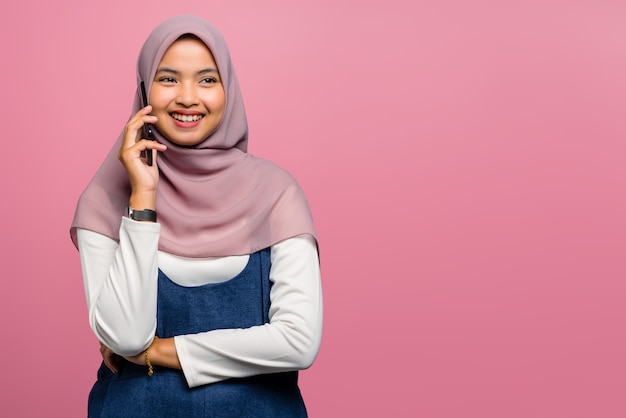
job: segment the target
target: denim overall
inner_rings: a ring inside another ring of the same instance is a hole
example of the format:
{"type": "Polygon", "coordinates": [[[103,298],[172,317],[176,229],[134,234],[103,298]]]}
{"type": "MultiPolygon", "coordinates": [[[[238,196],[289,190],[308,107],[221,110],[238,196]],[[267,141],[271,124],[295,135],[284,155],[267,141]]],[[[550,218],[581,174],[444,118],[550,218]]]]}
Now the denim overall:
{"type": "MultiPolygon", "coordinates": [[[[115,375],[103,363],[98,372],[98,379],[89,395],[89,417],[127,417],[132,418],[187,417],[306,417],[307,413],[297,383],[298,371],[259,375],[247,378],[235,378],[193,388],[188,387],[182,371],[155,366],[153,376],[147,376],[147,368],[124,361],[115,375]]],[[[248,263],[242,272],[229,281],[192,287],[183,287],[173,282],[159,269],[157,312],[157,337],[164,338],[218,329],[245,328],[268,323],[270,282],[269,278],[270,260],[270,248],[250,255],[248,263]]]]}

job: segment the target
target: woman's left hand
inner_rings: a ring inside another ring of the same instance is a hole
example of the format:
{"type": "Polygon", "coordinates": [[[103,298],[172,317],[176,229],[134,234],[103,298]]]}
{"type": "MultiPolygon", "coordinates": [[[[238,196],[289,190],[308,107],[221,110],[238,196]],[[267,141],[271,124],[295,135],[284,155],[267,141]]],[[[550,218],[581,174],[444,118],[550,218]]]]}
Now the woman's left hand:
{"type": "MultiPolygon", "coordinates": [[[[149,356],[151,364],[181,370],[181,365],[177,355],[174,338],[160,338],[155,336],[153,341],[149,348],[149,356]]],[[[138,365],[146,366],[146,350],[136,355],[124,357],[128,361],[138,365]]]]}
{"type": "MultiPolygon", "coordinates": [[[[135,364],[143,366],[146,366],[146,351],[145,351],[133,356],[125,356],[124,358],[128,361],[135,364]]],[[[155,336],[153,341],[149,347],[148,350],[158,343],[159,338],[155,336]]]]}

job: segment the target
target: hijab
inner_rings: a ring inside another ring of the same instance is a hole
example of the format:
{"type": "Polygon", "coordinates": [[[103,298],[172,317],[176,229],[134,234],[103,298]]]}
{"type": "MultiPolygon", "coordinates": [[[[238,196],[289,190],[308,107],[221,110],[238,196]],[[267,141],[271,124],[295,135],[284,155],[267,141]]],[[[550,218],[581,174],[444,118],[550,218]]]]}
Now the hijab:
{"type": "MultiPolygon", "coordinates": [[[[170,45],[183,35],[195,35],[210,49],[217,66],[225,92],[226,102],[223,118],[215,130],[200,143],[192,147],[181,147],[171,142],[154,128],[156,139],[168,147],[167,151],[157,153],[156,161],[160,174],[156,200],[156,208],[161,228],[158,249],[177,255],[188,257],[206,257],[250,254],[288,238],[303,234],[315,235],[311,213],[303,192],[291,175],[271,162],[247,153],[248,129],[243,101],[226,43],[219,31],[211,24],[196,16],[180,15],[164,21],[154,29],[141,49],[137,64],[137,85],[131,117],[142,107],[140,84],[144,80],[148,93],[160,61],[170,45]]],[[[123,139],[123,131],[93,178],[80,197],[70,231],[73,242],[77,245],[76,228],[82,228],[94,231],[119,241],[119,229],[131,192],[127,173],[116,156],[123,139]]]]}

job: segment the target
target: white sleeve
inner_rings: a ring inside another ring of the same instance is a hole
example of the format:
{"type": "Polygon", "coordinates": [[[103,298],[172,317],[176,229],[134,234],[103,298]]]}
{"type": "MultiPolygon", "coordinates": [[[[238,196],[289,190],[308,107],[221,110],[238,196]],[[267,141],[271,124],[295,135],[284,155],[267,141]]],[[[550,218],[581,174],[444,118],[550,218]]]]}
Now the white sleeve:
{"type": "Polygon", "coordinates": [[[212,383],[235,377],[245,377],[261,374],[296,370],[308,368],[316,357],[321,340],[322,320],[322,299],[319,260],[315,239],[308,235],[302,235],[274,245],[271,249],[271,262],[270,279],[273,283],[270,293],[271,305],[269,315],[270,323],[245,329],[221,329],[197,334],[176,336],[175,343],[179,359],[189,387],[212,383]]]}
{"type": "Polygon", "coordinates": [[[120,355],[134,355],[143,351],[149,346],[155,334],[158,269],[157,265],[160,224],[148,222],[137,222],[124,217],[121,222],[119,243],[103,235],[84,229],[77,229],[78,246],[81,262],[88,309],[90,326],[100,341],[120,355]]]}

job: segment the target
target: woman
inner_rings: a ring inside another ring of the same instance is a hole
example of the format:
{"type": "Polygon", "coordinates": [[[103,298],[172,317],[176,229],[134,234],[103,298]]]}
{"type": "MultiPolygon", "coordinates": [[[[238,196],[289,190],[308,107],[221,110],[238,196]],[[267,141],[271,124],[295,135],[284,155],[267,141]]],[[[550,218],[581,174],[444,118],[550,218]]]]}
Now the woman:
{"type": "Polygon", "coordinates": [[[225,41],[212,25],[195,16],[176,16],[155,27],[139,54],[133,113],[122,134],[78,202],[70,234],[80,253],[91,328],[99,339],[104,360],[89,398],[89,415],[96,417],[219,416],[290,417],[307,416],[297,384],[297,370],[309,367],[317,354],[321,336],[322,305],[317,245],[310,210],[301,189],[290,175],[270,162],[247,154],[248,131],[242,99],[225,41]],[[150,106],[142,106],[141,82],[145,84],[150,106]],[[157,141],[148,140],[143,130],[151,125],[157,141]],[[148,165],[147,153],[152,153],[153,165],[148,165]]]}

